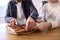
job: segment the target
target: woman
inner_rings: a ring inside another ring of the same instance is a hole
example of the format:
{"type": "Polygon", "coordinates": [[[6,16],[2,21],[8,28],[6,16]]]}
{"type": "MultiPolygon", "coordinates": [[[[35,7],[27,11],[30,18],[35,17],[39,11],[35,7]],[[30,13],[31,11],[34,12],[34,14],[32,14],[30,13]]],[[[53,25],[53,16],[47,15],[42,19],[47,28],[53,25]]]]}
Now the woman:
{"type": "MultiPolygon", "coordinates": [[[[14,26],[14,25],[18,25],[21,26],[26,24],[26,26],[31,26],[32,25],[33,26],[35,24],[35,20],[37,19],[38,16],[38,13],[31,0],[12,0],[8,3],[8,7],[7,7],[7,13],[6,13],[5,20],[8,23],[12,24],[14,26]],[[33,24],[31,24],[32,22],[33,24]],[[31,25],[30,24],[31,24],[31,25]]],[[[26,30],[27,30],[27,27],[26,27],[26,30]]]]}
{"type": "Polygon", "coordinates": [[[53,28],[59,27],[60,23],[60,5],[59,0],[48,0],[48,4],[47,2],[43,7],[43,11],[44,17],[42,17],[42,21],[44,22],[41,22],[41,23],[37,25],[37,28],[41,31],[46,31],[53,28]]]}
{"type": "Polygon", "coordinates": [[[25,29],[26,31],[31,30],[31,26],[34,26],[36,23],[35,23],[35,20],[38,18],[38,13],[31,0],[11,0],[11,1],[9,1],[9,3],[8,3],[7,12],[5,17],[5,20],[7,23],[10,23],[14,27],[14,25],[17,25],[22,27],[22,25],[26,25],[26,27],[24,26],[25,29]],[[29,28],[28,28],[29,25],[29,28]],[[31,24],[31,25],[30,25],[31,24]],[[30,28],[30,29],[29,29],[30,28]]]}

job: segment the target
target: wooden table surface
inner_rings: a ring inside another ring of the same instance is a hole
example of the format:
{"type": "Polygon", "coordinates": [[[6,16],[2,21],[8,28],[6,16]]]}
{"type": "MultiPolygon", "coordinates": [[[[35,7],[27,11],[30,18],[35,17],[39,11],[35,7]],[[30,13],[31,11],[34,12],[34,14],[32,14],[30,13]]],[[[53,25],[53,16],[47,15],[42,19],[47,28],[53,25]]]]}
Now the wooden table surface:
{"type": "Polygon", "coordinates": [[[8,34],[6,30],[5,24],[0,24],[0,40],[60,40],[60,28],[58,28],[51,30],[47,32],[41,32],[33,33],[26,35],[21,35],[19,36],[8,34]]]}

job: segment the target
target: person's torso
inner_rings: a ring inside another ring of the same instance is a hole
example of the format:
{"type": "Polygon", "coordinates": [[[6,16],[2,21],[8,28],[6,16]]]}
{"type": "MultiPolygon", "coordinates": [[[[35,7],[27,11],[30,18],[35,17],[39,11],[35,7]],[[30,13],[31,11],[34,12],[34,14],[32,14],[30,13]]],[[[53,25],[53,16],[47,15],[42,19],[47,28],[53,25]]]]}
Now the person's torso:
{"type": "Polygon", "coordinates": [[[26,18],[24,14],[23,9],[21,3],[21,2],[17,4],[16,3],[17,11],[17,21],[19,25],[22,25],[26,23],[26,18]]]}
{"type": "MultiPolygon", "coordinates": [[[[26,18],[27,19],[30,14],[30,6],[28,2],[24,1],[22,1],[21,4],[23,11],[24,14],[26,18]]],[[[17,5],[16,1],[12,1],[10,2],[11,8],[12,6],[10,13],[11,11],[10,15],[15,18],[17,18],[17,8],[16,3],[17,5]]]]}
{"type": "Polygon", "coordinates": [[[48,3],[45,7],[46,17],[44,17],[48,20],[55,20],[58,15],[60,15],[60,3],[50,4],[48,3]]]}

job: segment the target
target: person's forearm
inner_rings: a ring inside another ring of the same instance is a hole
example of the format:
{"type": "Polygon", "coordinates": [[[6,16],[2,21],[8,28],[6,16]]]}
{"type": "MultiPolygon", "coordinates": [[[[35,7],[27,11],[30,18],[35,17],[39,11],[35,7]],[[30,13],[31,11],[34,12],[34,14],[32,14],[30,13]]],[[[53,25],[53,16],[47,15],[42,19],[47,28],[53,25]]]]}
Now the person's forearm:
{"type": "Polygon", "coordinates": [[[41,31],[46,31],[50,29],[51,27],[51,23],[49,22],[42,22],[38,24],[37,24],[36,28],[41,31]]]}
{"type": "Polygon", "coordinates": [[[32,18],[36,21],[36,20],[38,17],[38,13],[36,12],[35,11],[34,9],[30,16],[32,18]]]}
{"type": "Polygon", "coordinates": [[[38,12],[34,5],[32,3],[30,6],[30,14],[31,12],[30,17],[32,17],[35,21],[38,17],[38,12]]]}

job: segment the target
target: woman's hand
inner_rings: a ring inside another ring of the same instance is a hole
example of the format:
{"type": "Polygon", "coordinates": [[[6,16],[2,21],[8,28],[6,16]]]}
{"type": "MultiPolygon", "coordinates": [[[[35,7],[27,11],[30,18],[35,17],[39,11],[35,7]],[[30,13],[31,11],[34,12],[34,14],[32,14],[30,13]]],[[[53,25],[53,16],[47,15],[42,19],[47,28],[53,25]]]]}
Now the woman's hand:
{"type": "Polygon", "coordinates": [[[42,22],[39,24],[37,24],[36,28],[39,28],[37,29],[41,31],[45,31],[49,30],[50,27],[51,29],[52,24],[49,22],[42,22]]]}
{"type": "Polygon", "coordinates": [[[27,19],[26,26],[25,30],[30,31],[36,26],[36,22],[33,20],[34,19],[30,17],[27,19]]]}
{"type": "Polygon", "coordinates": [[[17,20],[14,18],[13,17],[10,21],[10,23],[12,26],[17,25],[17,20]]]}

